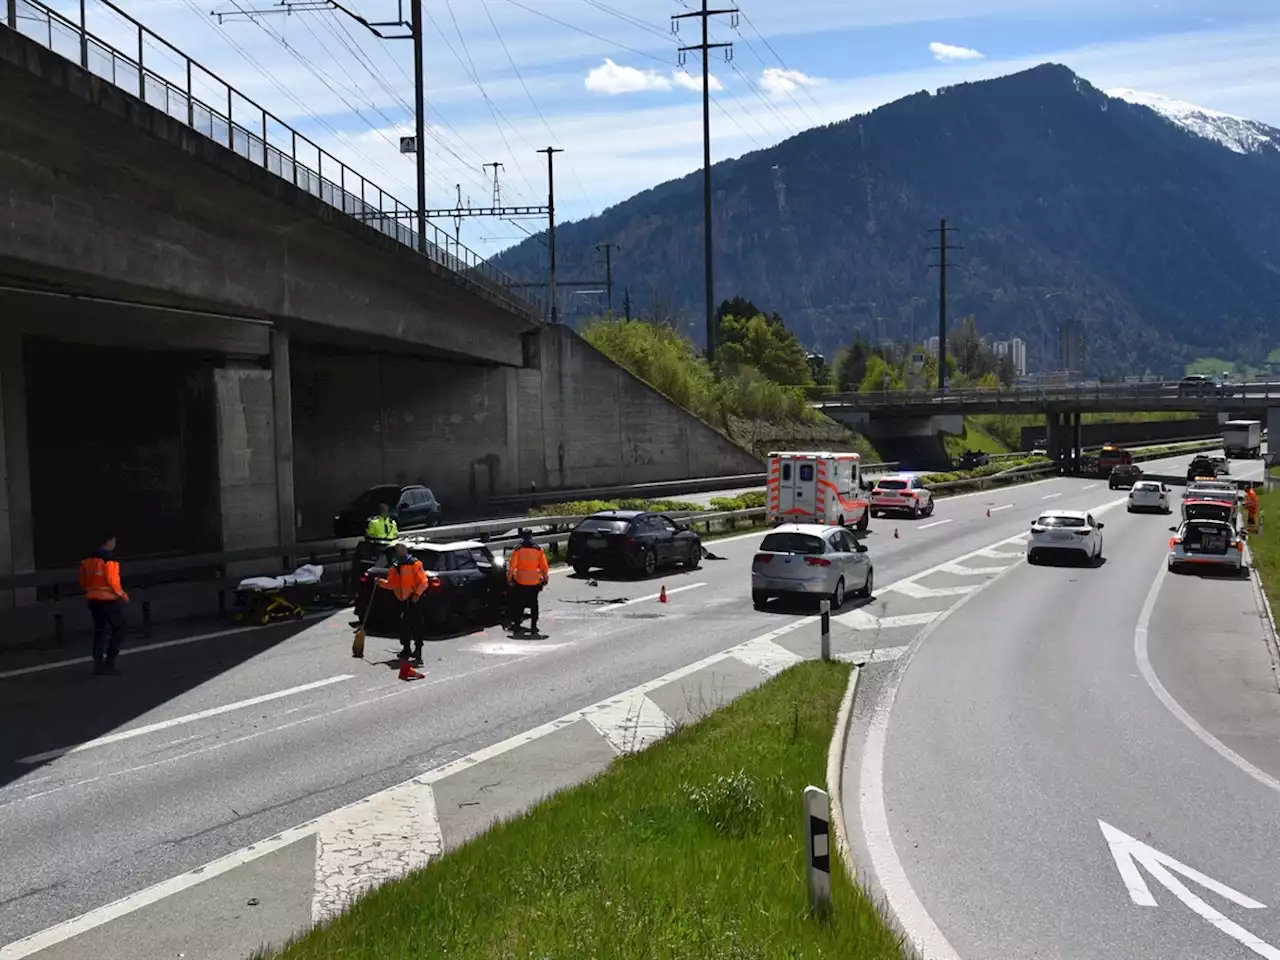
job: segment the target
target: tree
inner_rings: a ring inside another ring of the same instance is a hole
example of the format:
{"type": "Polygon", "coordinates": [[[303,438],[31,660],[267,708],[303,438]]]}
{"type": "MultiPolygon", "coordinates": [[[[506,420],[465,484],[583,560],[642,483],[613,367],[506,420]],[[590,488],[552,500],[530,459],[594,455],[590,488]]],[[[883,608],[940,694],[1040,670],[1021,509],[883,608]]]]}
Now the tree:
{"type": "Polygon", "coordinates": [[[745,317],[751,317],[764,314],[764,312],[752,302],[738,295],[723,301],[716,310],[716,319],[721,322],[726,316],[745,317]]]}
{"type": "Polygon", "coordinates": [[[904,385],[901,373],[898,369],[889,365],[881,355],[877,354],[871,357],[866,366],[866,371],[859,388],[860,392],[872,392],[886,390],[898,390],[903,389],[904,385]]]}
{"type": "Polygon", "coordinates": [[[775,383],[790,386],[804,386],[812,382],[807,351],[778,318],[767,318],[759,314],[743,318],[730,314],[721,319],[717,349],[717,366],[722,373],[729,373],[744,367],[754,368],[775,383]]]}
{"type": "Polygon", "coordinates": [[[842,350],[837,357],[835,373],[835,382],[837,391],[843,393],[858,392],[866,375],[870,352],[868,347],[861,339],[857,339],[851,344],[842,350]]]}
{"type": "Polygon", "coordinates": [[[1010,387],[1014,384],[1017,374],[1014,366],[1013,357],[1011,353],[1006,352],[1000,359],[998,375],[1000,381],[1005,387],[1010,387]]]}
{"type": "Polygon", "coordinates": [[[808,356],[808,360],[810,372],[810,377],[813,383],[820,386],[827,386],[831,381],[832,371],[824,356],[815,353],[808,356]]]}

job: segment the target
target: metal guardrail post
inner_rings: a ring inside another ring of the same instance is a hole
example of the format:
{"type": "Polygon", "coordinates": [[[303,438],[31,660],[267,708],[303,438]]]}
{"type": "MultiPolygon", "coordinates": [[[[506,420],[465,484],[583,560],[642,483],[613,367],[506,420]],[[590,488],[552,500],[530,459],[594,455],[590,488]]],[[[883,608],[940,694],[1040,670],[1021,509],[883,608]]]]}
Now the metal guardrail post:
{"type": "Polygon", "coordinates": [[[83,69],[88,69],[88,44],[86,0],[80,0],[79,7],[80,20],[79,25],[80,57],[80,64],[83,69]]]}
{"type": "Polygon", "coordinates": [[[7,23],[10,29],[17,29],[17,0],[8,0],[7,5],[7,23]]]}
{"type": "Polygon", "coordinates": [[[137,53],[138,75],[138,95],[141,100],[146,101],[146,71],[144,59],[144,36],[143,29],[140,23],[137,26],[137,53]]]}

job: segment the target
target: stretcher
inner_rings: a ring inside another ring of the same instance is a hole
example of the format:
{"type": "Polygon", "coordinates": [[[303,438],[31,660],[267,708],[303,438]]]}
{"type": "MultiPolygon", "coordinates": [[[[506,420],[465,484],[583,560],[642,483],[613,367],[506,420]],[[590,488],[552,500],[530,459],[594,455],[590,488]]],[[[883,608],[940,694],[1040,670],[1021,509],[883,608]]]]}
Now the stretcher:
{"type": "Polygon", "coordinates": [[[321,582],[324,566],[306,563],[290,573],[272,577],[261,576],[242,579],[237,585],[235,596],[236,608],[232,615],[234,622],[256,622],[263,625],[276,621],[302,618],[308,606],[318,602],[321,595],[321,582]]]}

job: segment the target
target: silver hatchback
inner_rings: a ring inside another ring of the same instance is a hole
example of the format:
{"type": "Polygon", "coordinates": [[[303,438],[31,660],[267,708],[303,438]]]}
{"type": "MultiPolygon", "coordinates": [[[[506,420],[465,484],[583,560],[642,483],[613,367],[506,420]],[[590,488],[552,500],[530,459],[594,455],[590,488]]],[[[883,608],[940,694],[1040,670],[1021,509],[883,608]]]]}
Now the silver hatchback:
{"type": "Polygon", "coordinates": [[[753,603],[758,610],[772,597],[806,595],[830,599],[833,610],[842,607],[847,591],[858,597],[871,597],[874,583],[873,566],[866,547],[844,527],[813,524],[785,524],[766,535],[753,559],[751,576],[753,603]]]}

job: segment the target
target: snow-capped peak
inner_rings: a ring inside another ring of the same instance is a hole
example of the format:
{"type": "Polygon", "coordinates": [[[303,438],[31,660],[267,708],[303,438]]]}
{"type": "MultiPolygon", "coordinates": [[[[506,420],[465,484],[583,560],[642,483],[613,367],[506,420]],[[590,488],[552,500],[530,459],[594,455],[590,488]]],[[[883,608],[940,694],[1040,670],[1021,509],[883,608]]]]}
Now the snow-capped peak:
{"type": "Polygon", "coordinates": [[[1280,151],[1280,130],[1260,122],[1210,109],[1161,95],[1128,89],[1120,88],[1104,91],[1107,96],[1150,108],[1189,132],[1216,142],[1237,153],[1260,153],[1267,149],[1280,151]]]}

